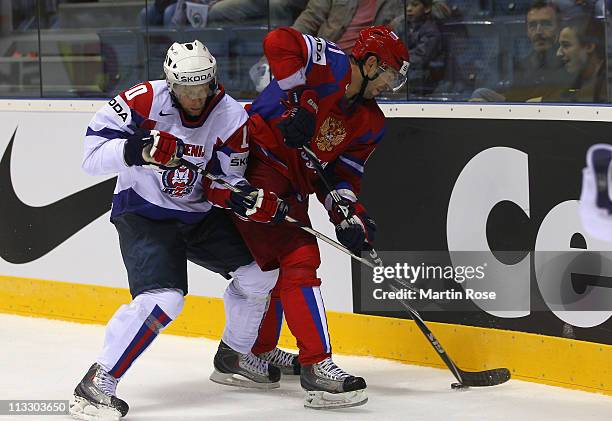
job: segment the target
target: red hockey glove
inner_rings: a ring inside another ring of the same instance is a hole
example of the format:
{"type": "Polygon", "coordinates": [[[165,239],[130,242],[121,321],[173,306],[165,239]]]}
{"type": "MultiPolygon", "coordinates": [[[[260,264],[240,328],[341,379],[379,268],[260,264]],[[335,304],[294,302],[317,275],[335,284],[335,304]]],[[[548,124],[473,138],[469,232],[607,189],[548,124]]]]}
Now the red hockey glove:
{"type": "Polygon", "coordinates": [[[287,146],[293,148],[298,148],[308,144],[313,137],[316,126],[316,115],[318,111],[318,94],[313,90],[303,86],[294,89],[288,93],[287,109],[283,114],[280,121],[277,126],[283,135],[287,146]]]}
{"type": "Polygon", "coordinates": [[[130,166],[134,165],[141,166],[150,163],[170,167],[178,166],[178,160],[182,157],[184,148],[184,143],[173,135],[164,131],[136,129],[133,135],[128,136],[124,148],[124,158],[126,163],[130,166]]]}
{"type": "Polygon", "coordinates": [[[169,167],[175,167],[179,165],[178,160],[183,156],[184,145],[183,141],[171,134],[163,131],[152,130],[151,135],[153,141],[150,150],[146,147],[143,151],[143,157],[145,161],[169,167]]]}
{"type": "Polygon", "coordinates": [[[267,192],[262,189],[258,189],[248,184],[239,184],[238,186],[243,192],[239,193],[232,192],[226,204],[239,216],[243,218],[262,223],[270,223],[275,224],[283,221],[289,210],[288,205],[273,192],[267,192]]]}

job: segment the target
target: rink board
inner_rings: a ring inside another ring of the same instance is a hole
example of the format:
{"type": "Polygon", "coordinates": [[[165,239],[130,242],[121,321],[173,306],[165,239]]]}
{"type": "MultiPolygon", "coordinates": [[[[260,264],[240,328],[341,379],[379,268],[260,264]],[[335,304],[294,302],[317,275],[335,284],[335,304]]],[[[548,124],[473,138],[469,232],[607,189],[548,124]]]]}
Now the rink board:
{"type": "MultiPolygon", "coordinates": [[[[612,395],[611,346],[519,332],[431,322],[431,329],[458,365],[465,370],[480,370],[503,366],[510,369],[514,378],[552,385],[612,395]]],[[[120,305],[130,302],[130,294],[126,289],[9,277],[2,276],[0,280],[0,312],[104,325],[120,305]]],[[[385,358],[412,364],[441,368],[445,367],[413,321],[329,311],[327,319],[334,353],[385,358]]],[[[183,312],[163,333],[219,339],[225,323],[222,299],[194,296],[187,296],[183,312]]],[[[295,348],[295,340],[284,324],[280,340],[281,346],[295,348]]]]}
{"type": "MultiPolygon", "coordinates": [[[[12,138],[9,179],[16,196],[29,207],[42,208],[99,183],[100,194],[74,208],[75,214],[87,214],[91,221],[64,241],[46,251],[35,239],[55,236],[57,230],[36,228],[49,222],[48,216],[34,220],[33,227],[28,226],[27,214],[7,214],[6,202],[0,201],[4,222],[0,267],[0,311],[104,325],[119,305],[129,301],[125,274],[114,229],[108,220],[112,177],[89,177],[80,170],[82,136],[90,118],[103,101],[16,101],[0,101],[0,145],[5,153],[12,138]],[[21,236],[5,222],[20,218],[26,221],[25,229],[37,235],[21,236]]],[[[510,367],[515,377],[555,385],[612,394],[612,347],[601,338],[602,332],[609,331],[610,319],[590,328],[574,329],[583,341],[557,337],[565,324],[549,312],[543,324],[537,314],[527,317],[528,321],[489,317],[479,326],[454,325],[452,314],[438,313],[427,316],[435,333],[461,368],[474,370],[502,366],[510,367]]],[[[454,142],[476,140],[483,150],[496,144],[500,134],[477,129],[478,124],[489,120],[538,119],[544,124],[553,124],[549,120],[594,121],[612,121],[612,110],[607,107],[590,107],[424,104],[384,104],[382,108],[390,119],[388,139],[368,164],[368,176],[365,180],[363,198],[370,211],[379,221],[380,250],[391,249],[397,238],[408,238],[429,249],[446,245],[415,229],[409,234],[393,225],[398,219],[388,201],[396,198],[378,187],[390,181],[400,180],[393,188],[406,189],[416,196],[423,191],[407,176],[395,178],[389,168],[412,165],[412,161],[427,162],[429,135],[422,134],[431,128],[440,129],[440,123],[434,119],[474,119],[474,132],[462,139],[447,135],[454,142]],[[398,133],[409,138],[397,141],[398,133]],[[403,143],[403,151],[392,148],[403,143]],[[406,158],[396,164],[392,159],[406,158]]],[[[323,244],[321,276],[334,352],[388,358],[414,364],[443,367],[420,332],[405,314],[364,315],[358,303],[359,290],[349,258],[323,244]]],[[[183,314],[167,329],[169,334],[220,338],[224,318],[221,297],[226,284],[225,280],[200,268],[189,265],[190,291],[183,314]]],[[[311,214],[314,226],[332,237],[333,229],[318,205],[313,204],[311,214]]],[[[434,204],[426,197],[413,199],[419,209],[436,206],[446,212],[445,204],[434,204]]],[[[434,197],[446,180],[435,178],[429,188],[434,197]]],[[[295,342],[284,328],[281,343],[292,348],[295,342]]],[[[578,182],[568,189],[572,192],[565,200],[575,199],[578,182]]],[[[435,228],[443,231],[436,237],[445,238],[444,222],[437,222],[435,228]]],[[[429,177],[416,173],[417,181],[425,185],[429,177]]],[[[449,147],[446,154],[454,158],[463,156],[449,147]]],[[[591,139],[582,139],[579,148],[584,148],[591,139]]],[[[423,231],[431,228],[422,223],[423,231]]],[[[560,158],[568,158],[565,150],[560,158]]],[[[537,221],[544,220],[544,211],[537,221]]],[[[448,198],[438,194],[443,201],[448,198]]]]}
{"type": "MultiPolygon", "coordinates": [[[[612,345],[612,244],[593,237],[583,228],[579,213],[579,202],[586,151],[593,143],[612,142],[609,120],[587,121],[571,118],[578,112],[611,117],[609,106],[596,111],[587,107],[567,107],[565,120],[509,119],[504,113],[515,116],[524,115],[526,109],[536,114],[549,108],[529,105],[513,107],[511,114],[504,106],[490,106],[498,110],[498,115],[482,116],[487,106],[439,105],[440,118],[421,117],[419,108],[413,118],[389,118],[384,142],[369,159],[360,196],[371,214],[376,216],[379,235],[376,240],[377,251],[438,251],[445,256],[440,263],[451,264],[454,251],[484,251],[494,256],[495,252],[516,251],[521,260],[488,267],[487,289],[499,289],[510,283],[518,294],[525,294],[526,302],[511,315],[489,311],[475,303],[461,309],[464,314],[454,314],[452,303],[426,315],[429,320],[521,331],[612,345]],[[465,108],[475,111],[473,118],[457,118],[444,110],[465,108]],[[585,292],[577,293],[574,281],[575,273],[592,283],[585,292]],[[406,197],[406,203],[391,205],[398,197],[406,197]],[[542,263],[554,255],[555,265],[542,263]],[[558,277],[547,276],[553,266],[558,277]]],[[[407,318],[406,314],[373,311],[361,302],[359,271],[353,266],[354,312],[407,318]]],[[[564,111],[562,106],[550,106],[558,112],[564,111]]],[[[462,288],[474,286],[467,281],[462,288]]]]}

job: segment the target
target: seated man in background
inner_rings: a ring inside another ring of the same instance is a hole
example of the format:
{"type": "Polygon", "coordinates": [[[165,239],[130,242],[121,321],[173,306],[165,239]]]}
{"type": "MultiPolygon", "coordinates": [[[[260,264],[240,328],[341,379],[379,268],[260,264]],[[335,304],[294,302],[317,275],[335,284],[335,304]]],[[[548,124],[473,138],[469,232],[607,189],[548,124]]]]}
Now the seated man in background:
{"type": "Polygon", "coordinates": [[[498,91],[480,88],[473,93],[471,100],[523,102],[532,99],[540,100],[544,97],[549,97],[551,93],[568,84],[569,80],[567,73],[563,70],[563,63],[556,54],[557,50],[561,18],[559,8],[552,2],[545,0],[535,0],[528,9],[526,17],[526,30],[532,49],[528,56],[513,59],[513,76],[511,85],[507,88],[498,91]]]}
{"type": "Polygon", "coordinates": [[[545,97],[551,92],[568,83],[568,76],[563,68],[563,64],[557,53],[561,17],[559,9],[554,3],[544,0],[536,0],[530,7],[527,13],[526,20],[527,34],[532,46],[532,50],[528,56],[514,61],[514,79],[511,87],[504,92],[507,101],[521,102],[532,98],[545,97]]]}

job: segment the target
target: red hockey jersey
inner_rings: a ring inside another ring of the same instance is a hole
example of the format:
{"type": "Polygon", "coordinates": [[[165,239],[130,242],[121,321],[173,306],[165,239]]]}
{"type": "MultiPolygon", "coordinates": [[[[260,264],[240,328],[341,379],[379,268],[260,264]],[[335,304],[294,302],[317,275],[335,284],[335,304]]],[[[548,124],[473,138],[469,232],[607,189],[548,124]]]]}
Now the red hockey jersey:
{"type": "Polygon", "coordinates": [[[316,91],[319,97],[319,109],[315,134],[311,141],[310,146],[335,184],[337,190],[359,193],[365,163],[384,134],[384,115],[374,100],[368,100],[350,108],[343,96],[351,78],[351,68],[349,59],[334,43],[308,35],[304,35],[291,28],[280,28],[271,32],[264,41],[264,52],[269,62],[274,79],[256,99],[248,110],[250,115],[249,130],[251,137],[251,152],[275,168],[291,181],[296,192],[304,196],[315,192],[322,199],[327,192],[318,189],[318,179],[302,151],[285,146],[281,133],[276,126],[286,108],[281,102],[287,99],[286,91],[303,84],[316,91]]]}

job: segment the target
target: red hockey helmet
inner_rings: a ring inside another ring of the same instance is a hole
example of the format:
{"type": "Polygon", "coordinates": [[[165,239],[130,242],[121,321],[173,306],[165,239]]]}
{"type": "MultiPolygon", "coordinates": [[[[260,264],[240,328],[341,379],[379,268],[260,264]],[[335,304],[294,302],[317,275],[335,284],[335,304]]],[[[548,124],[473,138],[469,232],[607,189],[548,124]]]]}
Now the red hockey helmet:
{"type": "Polygon", "coordinates": [[[409,64],[409,54],[403,42],[391,29],[383,25],[378,26],[372,26],[364,29],[359,32],[359,36],[352,50],[352,56],[357,60],[361,62],[367,59],[369,54],[374,55],[378,58],[380,67],[384,70],[389,69],[393,69],[396,76],[390,86],[395,91],[401,88],[406,81],[409,64]]]}

